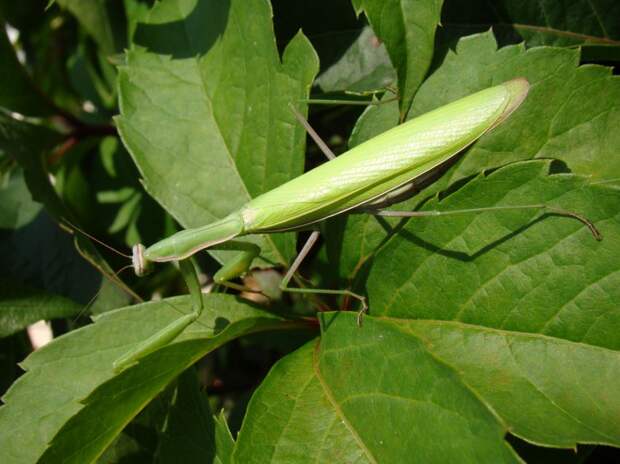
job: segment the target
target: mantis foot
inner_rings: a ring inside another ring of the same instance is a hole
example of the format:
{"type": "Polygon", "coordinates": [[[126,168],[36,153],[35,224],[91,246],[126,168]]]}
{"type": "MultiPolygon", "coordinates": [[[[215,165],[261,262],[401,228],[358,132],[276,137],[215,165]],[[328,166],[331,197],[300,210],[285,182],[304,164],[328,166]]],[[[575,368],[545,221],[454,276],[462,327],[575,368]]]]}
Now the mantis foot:
{"type": "Polygon", "coordinates": [[[357,326],[361,328],[362,326],[363,319],[363,315],[368,313],[368,305],[366,299],[366,297],[362,296],[357,297],[360,299],[362,305],[361,309],[357,312],[356,320],[357,324],[357,326]]]}

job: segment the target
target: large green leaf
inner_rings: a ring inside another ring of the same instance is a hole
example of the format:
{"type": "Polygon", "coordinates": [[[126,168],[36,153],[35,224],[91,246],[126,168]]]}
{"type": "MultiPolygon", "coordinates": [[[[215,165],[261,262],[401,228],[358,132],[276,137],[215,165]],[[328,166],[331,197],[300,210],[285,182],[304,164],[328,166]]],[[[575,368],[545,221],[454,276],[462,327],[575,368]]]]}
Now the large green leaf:
{"type": "Polygon", "coordinates": [[[619,389],[620,353],[582,343],[569,342],[548,336],[482,328],[456,322],[424,321],[411,321],[404,325],[397,321],[391,321],[395,326],[418,337],[437,358],[450,366],[461,378],[509,427],[511,433],[532,442],[547,446],[574,448],[578,442],[620,445],[620,398],[616,393],[619,389]]]}
{"type": "Polygon", "coordinates": [[[132,418],[171,381],[190,365],[205,354],[231,339],[250,332],[286,327],[287,323],[276,317],[254,308],[227,295],[210,295],[205,298],[206,307],[201,318],[193,324],[173,343],[145,358],[137,365],[117,375],[112,368],[113,362],[125,353],[184,313],[189,312],[191,303],[187,296],[132,307],[106,313],[97,319],[96,323],[62,337],[29,356],[21,365],[27,371],[11,388],[3,398],[5,404],[0,410],[0,460],[4,463],[34,462],[45,452],[44,462],[57,462],[60,455],[65,462],[85,463],[98,456],[132,418]]]}
{"type": "Polygon", "coordinates": [[[494,328],[541,334],[620,350],[620,334],[616,329],[620,320],[620,312],[617,302],[620,297],[620,189],[604,184],[593,184],[583,177],[557,171],[557,163],[545,160],[517,163],[477,177],[443,199],[428,201],[422,210],[444,210],[513,205],[545,204],[579,213],[594,222],[604,237],[600,243],[594,239],[586,226],[574,219],[532,210],[504,211],[412,219],[375,257],[368,281],[371,314],[405,318],[452,320],[494,328]]]}
{"type": "MultiPolygon", "coordinates": [[[[283,183],[303,172],[305,136],[303,128],[297,123],[288,105],[304,108],[300,101],[306,97],[318,67],[316,56],[308,40],[300,33],[288,44],[280,62],[274,40],[269,3],[265,0],[233,0],[229,2],[207,2],[173,0],[155,4],[145,24],[140,24],[135,34],[136,45],[127,53],[127,65],[121,68],[120,77],[121,115],[118,124],[121,134],[143,177],[146,189],[186,228],[204,225],[228,214],[250,199],[283,183]]],[[[274,263],[286,263],[294,251],[294,236],[283,234],[260,239],[265,258],[274,263]]]]}
{"type": "Polygon", "coordinates": [[[360,330],[350,314],[323,317],[323,334],[320,342],[310,343],[275,366],[250,403],[245,422],[239,434],[235,454],[236,462],[519,462],[504,439],[506,431],[547,446],[574,447],[577,442],[609,443],[619,445],[619,396],[610,393],[618,390],[620,358],[617,352],[542,336],[475,327],[453,322],[401,320],[366,318],[360,330]]]}
{"type": "Polygon", "coordinates": [[[615,0],[561,0],[551,1],[529,0],[501,0],[493,2],[492,8],[486,0],[477,0],[465,2],[458,0],[446,0],[441,23],[448,28],[457,27],[469,33],[487,30],[491,26],[503,36],[511,34],[527,42],[528,46],[543,45],[566,46],[595,43],[620,46],[620,4],[615,0]]]}
{"type": "Polygon", "coordinates": [[[332,405],[318,375],[316,363],[313,357],[317,342],[311,342],[277,363],[254,394],[250,403],[241,429],[237,438],[237,443],[234,453],[234,461],[239,463],[332,462],[374,462],[368,457],[363,443],[359,443],[355,434],[344,421],[337,408],[332,405]]]}
{"type": "Polygon", "coordinates": [[[414,95],[424,78],[430,66],[433,55],[435,30],[440,20],[440,16],[443,0],[352,0],[355,10],[359,13],[363,10],[378,37],[384,42],[393,64],[396,69],[399,83],[400,103],[400,109],[403,116],[408,112],[414,95]]]}
{"type": "Polygon", "coordinates": [[[238,462],[519,462],[503,438],[507,431],[534,442],[554,447],[573,447],[579,442],[620,444],[620,398],[615,393],[620,387],[620,355],[610,350],[543,336],[477,327],[457,322],[425,321],[367,317],[362,328],[357,327],[352,314],[341,313],[322,318],[323,334],[320,342],[312,342],[276,365],[253,397],[238,438],[234,456],[238,462]]]}

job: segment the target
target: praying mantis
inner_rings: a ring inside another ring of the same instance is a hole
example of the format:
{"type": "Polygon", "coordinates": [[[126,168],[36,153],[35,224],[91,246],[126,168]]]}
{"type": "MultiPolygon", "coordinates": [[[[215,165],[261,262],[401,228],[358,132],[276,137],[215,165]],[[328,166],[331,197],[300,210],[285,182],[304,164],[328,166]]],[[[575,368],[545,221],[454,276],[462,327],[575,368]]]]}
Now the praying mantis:
{"type": "MultiPolygon", "coordinates": [[[[193,310],[153,335],[114,363],[114,369],[120,371],[136,363],[143,357],[172,341],[200,316],[203,307],[201,291],[191,257],[203,249],[223,249],[240,251],[235,257],[216,272],[214,279],[215,283],[237,288],[241,286],[229,281],[248,271],[254,259],[260,255],[260,248],[256,245],[234,239],[246,235],[311,229],[320,222],[337,215],[361,211],[376,215],[405,217],[469,213],[503,209],[545,209],[554,213],[573,217],[586,225],[598,240],[600,235],[592,223],[580,215],[541,204],[508,206],[446,211],[389,211],[381,209],[399,201],[412,190],[413,183],[450,160],[484,134],[500,124],[520,106],[528,94],[529,84],[525,78],[517,78],[465,97],[397,126],[335,157],[310,128],[306,127],[330,160],[298,177],[249,201],[238,210],[215,222],[198,228],[183,230],[148,247],[138,243],[132,250],[132,266],[138,277],[149,273],[155,263],[178,262],[192,297],[193,310]]],[[[362,308],[358,314],[358,324],[368,308],[365,297],[346,290],[288,287],[289,282],[317,239],[319,232],[314,230],[279,285],[283,291],[305,293],[346,295],[360,300],[362,308]]]]}

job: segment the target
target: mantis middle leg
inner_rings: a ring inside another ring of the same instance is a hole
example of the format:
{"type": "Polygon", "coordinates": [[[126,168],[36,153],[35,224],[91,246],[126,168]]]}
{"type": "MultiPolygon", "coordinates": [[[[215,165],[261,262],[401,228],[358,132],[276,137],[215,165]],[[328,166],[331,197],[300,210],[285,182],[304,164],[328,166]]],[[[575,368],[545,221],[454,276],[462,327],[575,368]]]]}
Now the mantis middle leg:
{"type": "MultiPolygon", "coordinates": [[[[245,242],[235,241],[231,241],[215,246],[220,249],[235,250],[241,250],[241,253],[237,255],[217,272],[214,276],[214,281],[218,284],[243,291],[248,291],[246,287],[231,282],[232,279],[239,277],[248,271],[254,258],[258,257],[260,253],[260,248],[256,245],[245,242]]],[[[279,286],[280,290],[291,293],[344,295],[358,299],[362,306],[360,313],[366,312],[368,308],[365,297],[348,290],[341,290],[291,287],[287,286],[318,239],[320,233],[317,231],[313,231],[285,275],[279,286]]]]}
{"type": "Polygon", "coordinates": [[[361,308],[358,313],[357,319],[358,325],[361,325],[362,315],[368,311],[368,306],[365,296],[360,295],[349,290],[320,289],[316,288],[309,289],[305,288],[289,287],[288,285],[291,279],[318,239],[320,231],[313,231],[287,272],[280,284],[280,290],[293,293],[320,294],[341,295],[353,297],[361,302],[361,308]]]}

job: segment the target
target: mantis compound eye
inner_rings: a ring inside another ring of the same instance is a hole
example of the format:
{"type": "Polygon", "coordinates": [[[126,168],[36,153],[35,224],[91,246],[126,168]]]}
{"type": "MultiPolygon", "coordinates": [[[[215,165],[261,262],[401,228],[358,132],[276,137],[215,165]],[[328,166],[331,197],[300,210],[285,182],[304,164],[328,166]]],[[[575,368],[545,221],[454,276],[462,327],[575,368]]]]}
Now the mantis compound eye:
{"type": "Polygon", "coordinates": [[[137,244],[132,247],[132,264],[135,274],[140,277],[149,274],[153,269],[152,263],[146,260],[144,256],[145,247],[141,244],[137,244]]]}

